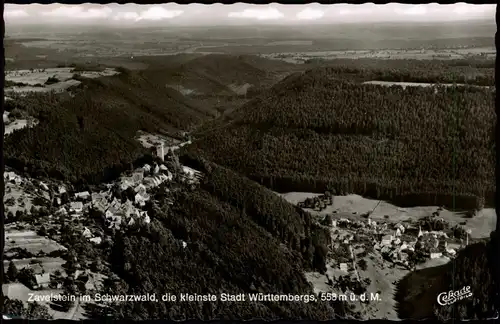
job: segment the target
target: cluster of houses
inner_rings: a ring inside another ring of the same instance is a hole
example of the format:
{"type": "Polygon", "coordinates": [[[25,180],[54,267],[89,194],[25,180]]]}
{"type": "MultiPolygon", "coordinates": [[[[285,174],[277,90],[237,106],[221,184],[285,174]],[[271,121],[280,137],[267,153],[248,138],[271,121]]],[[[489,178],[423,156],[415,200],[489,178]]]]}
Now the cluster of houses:
{"type": "MultiPolygon", "coordinates": [[[[16,292],[11,293],[10,290],[16,290],[17,292],[25,290],[29,293],[29,289],[37,290],[50,289],[62,289],[64,277],[61,272],[57,273],[58,272],[53,273],[45,271],[44,267],[38,263],[33,263],[26,266],[26,268],[30,269],[32,274],[32,283],[27,286],[22,283],[13,283],[1,285],[5,296],[11,296],[16,294],[16,292]]],[[[73,278],[81,283],[87,292],[95,289],[101,284],[101,278],[100,278],[88,270],[81,270],[79,269],[74,272],[73,278]]]]}
{"type": "MultiPolygon", "coordinates": [[[[148,191],[166,182],[172,181],[174,176],[162,162],[154,165],[146,164],[142,167],[135,170],[130,174],[122,176],[117,183],[105,185],[105,190],[94,192],[85,191],[69,194],[72,190],[67,188],[64,184],[52,183],[48,184],[43,181],[24,179],[13,171],[4,172],[5,181],[24,186],[29,191],[31,196],[37,196],[44,199],[49,204],[60,208],[52,215],[57,216],[68,216],[78,220],[86,211],[93,209],[103,213],[108,227],[117,229],[121,227],[133,224],[139,219],[146,223],[151,222],[147,212],[142,210],[147,201],[151,199],[148,191]],[[120,198],[113,197],[117,186],[121,192],[127,191],[128,198],[124,203],[120,198]],[[133,198],[129,197],[131,188],[135,193],[133,198]]],[[[190,183],[200,182],[201,177],[200,172],[182,165],[181,172],[176,179],[190,183]]],[[[159,150],[160,157],[164,157],[162,146],[159,150]]],[[[98,241],[98,238],[90,237],[94,241],[98,241]]]]}
{"type": "Polygon", "coordinates": [[[112,185],[109,185],[107,190],[93,193],[86,191],[75,194],[75,201],[70,202],[69,211],[73,216],[78,217],[88,207],[103,213],[108,227],[118,229],[123,225],[133,225],[136,219],[140,219],[145,223],[149,223],[150,219],[146,211],[140,210],[150,198],[147,190],[159,185],[164,182],[172,180],[173,176],[164,165],[157,165],[152,167],[147,164],[141,168],[137,169],[129,176],[120,177],[119,184],[120,190],[124,191],[130,188],[134,189],[135,195],[133,201],[127,199],[124,203],[112,195],[112,185]]]}
{"type": "MultiPolygon", "coordinates": [[[[172,172],[162,163],[151,165],[145,165],[122,177],[114,183],[102,185],[98,191],[83,191],[75,193],[71,186],[55,182],[45,182],[34,179],[25,179],[13,172],[5,172],[4,177],[6,181],[22,186],[25,192],[29,192],[30,196],[44,198],[51,207],[57,207],[57,211],[47,217],[52,220],[54,216],[63,216],[67,219],[79,219],[86,215],[87,211],[98,211],[102,213],[108,228],[115,229],[131,225],[137,222],[148,224],[151,220],[145,208],[146,204],[151,198],[151,189],[174,180],[192,184],[198,182],[201,178],[201,173],[193,169],[183,166],[172,168],[172,172]]],[[[6,296],[11,296],[16,291],[24,291],[62,288],[61,272],[51,273],[45,270],[41,264],[34,263],[28,265],[33,276],[27,286],[20,282],[13,282],[2,286],[6,296]]],[[[101,244],[104,238],[101,230],[84,223],[76,222],[77,230],[87,240],[97,245],[101,244]]],[[[94,278],[94,274],[88,271],[76,270],[75,279],[84,284],[87,291],[95,288],[99,277],[94,278]]],[[[182,247],[187,248],[187,242],[181,241],[182,247]]],[[[44,224],[46,229],[48,224],[44,224]]]]}
{"type": "Polygon", "coordinates": [[[422,231],[419,226],[417,237],[409,236],[402,237],[407,229],[408,228],[401,224],[396,224],[393,229],[394,230],[393,234],[387,234],[382,236],[380,242],[375,243],[374,248],[390,259],[395,263],[399,263],[406,266],[409,265],[408,259],[409,251],[419,251],[431,259],[436,259],[444,256],[453,257],[456,253],[455,249],[448,247],[447,241],[448,237],[446,233],[439,231],[422,231]]]}
{"type": "MultiPolygon", "coordinates": [[[[150,218],[146,211],[141,210],[145,205],[147,201],[151,198],[148,192],[153,188],[158,186],[163,183],[168,182],[173,180],[173,175],[164,164],[152,166],[147,164],[133,171],[131,175],[121,177],[118,181],[118,186],[121,191],[124,191],[132,189],[135,193],[132,201],[127,199],[125,203],[113,196],[112,190],[114,186],[113,184],[107,185],[107,190],[91,193],[87,191],[75,193],[74,198],[67,207],[61,207],[58,213],[70,214],[74,217],[80,217],[85,210],[92,208],[103,213],[108,227],[118,229],[122,226],[129,226],[135,223],[136,219],[140,219],[146,223],[150,223],[150,218]]],[[[183,167],[184,178],[190,182],[199,181],[201,176],[199,172],[187,167],[183,167]]]]}
{"type": "Polygon", "coordinates": [[[298,207],[303,208],[313,209],[316,211],[320,211],[325,210],[327,206],[331,206],[333,203],[333,197],[330,192],[326,192],[325,194],[310,198],[305,199],[303,202],[299,202],[297,205],[298,207]]]}
{"type": "MultiPolygon", "coordinates": [[[[422,231],[421,227],[416,227],[411,224],[398,223],[394,224],[383,222],[378,223],[369,218],[365,220],[352,220],[344,218],[332,221],[333,232],[337,228],[341,228],[351,230],[351,233],[337,236],[339,238],[337,243],[332,242],[332,247],[340,242],[350,247],[357,241],[359,243],[364,237],[369,245],[373,244],[373,249],[381,253],[385,258],[390,260],[395,264],[400,264],[407,267],[409,266],[409,255],[416,251],[421,252],[430,259],[436,259],[445,256],[451,258],[456,255],[456,250],[448,246],[448,238],[447,234],[441,231],[422,231]]],[[[347,272],[349,268],[348,263],[339,263],[339,271],[347,272]]]]}
{"type": "Polygon", "coordinates": [[[13,183],[17,185],[20,185],[23,181],[22,177],[21,177],[14,172],[10,171],[8,172],[4,172],[4,178],[5,182],[9,182],[13,183]]]}

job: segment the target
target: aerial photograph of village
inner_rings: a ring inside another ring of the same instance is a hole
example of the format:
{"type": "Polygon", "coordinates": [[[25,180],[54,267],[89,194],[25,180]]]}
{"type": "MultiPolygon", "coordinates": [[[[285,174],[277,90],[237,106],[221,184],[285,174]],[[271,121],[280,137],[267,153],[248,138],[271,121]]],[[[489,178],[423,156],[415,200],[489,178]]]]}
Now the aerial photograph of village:
{"type": "Polygon", "coordinates": [[[116,4],[46,5],[5,5],[4,140],[4,184],[3,319],[221,320],[340,320],[481,320],[498,318],[496,264],[498,229],[495,208],[495,5],[451,4],[322,5],[174,4],[158,5],[116,4]]]}

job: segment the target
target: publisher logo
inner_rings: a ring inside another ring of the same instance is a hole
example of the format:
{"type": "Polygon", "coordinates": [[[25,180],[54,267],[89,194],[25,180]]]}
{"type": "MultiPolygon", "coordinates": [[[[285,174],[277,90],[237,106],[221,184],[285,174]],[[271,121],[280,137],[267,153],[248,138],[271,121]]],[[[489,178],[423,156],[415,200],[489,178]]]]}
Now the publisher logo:
{"type": "Polygon", "coordinates": [[[443,306],[450,305],[460,300],[471,297],[472,296],[472,292],[471,291],[470,286],[465,286],[461,289],[456,291],[449,290],[451,291],[440,293],[437,297],[437,303],[443,306]]]}

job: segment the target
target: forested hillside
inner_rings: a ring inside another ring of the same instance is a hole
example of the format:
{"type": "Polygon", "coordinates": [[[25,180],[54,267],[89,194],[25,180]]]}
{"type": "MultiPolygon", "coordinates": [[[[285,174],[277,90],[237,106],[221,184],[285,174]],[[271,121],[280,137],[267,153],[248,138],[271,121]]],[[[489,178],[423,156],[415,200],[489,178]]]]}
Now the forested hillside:
{"type": "Polygon", "coordinates": [[[167,69],[157,69],[156,67],[145,70],[144,73],[149,79],[154,81],[159,84],[167,85],[174,88],[181,87],[188,91],[192,91],[193,95],[218,96],[232,96],[238,94],[237,87],[247,84],[252,87],[259,88],[269,86],[278,80],[281,73],[293,70],[294,65],[279,61],[266,59],[252,56],[240,56],[212,54],[192,59],[179,65],[179,66],[167,69]]]}
{"type": "MultiPolygon", "coordinates": [[[[113,294],[137,294],[156,293],[158,297],[166,293],[176,294],[263,293],[305,295],[313,295],[312,289],[302,273],[306,269],[324,270],[325,262],[321,255],[329,242],[324,227],[313,224],[310,215],[299,211],[267,189],[215,164],[198,161],[206,174],[200,188],[175,193],[174,204],[163,187],[159,187],[155,196],[155,202],[149,205],[152,222],[148,227],[130,227],[126,232],[115,237],[108,259],[111,268],[120,278],[114,281],[108,281],[102,292],[113,294]]],[[[178,320],[196,318],[208,320],[213,319],[313,319],[324,320],[347,315],[339,310],[342,303],[329,305],[323,302],[249,302],[244,302],[140,302],[111,305],[113,318],[151,319],[166,318],[178,320]]],[[[100,315],[94,308],[94,316],[100,315]]]]}
{"type": "Polygon", "coordinates": [[[495,273],[495,260],[497,256],[495,250],[495,231],[488,241],[473,244],[460,251],[453,261],[442,266],[423,269],[410,273],[398,283],[398,290],[396,297],[398,304],[398,310],[400,318],[422,319],[433,318],[443,321],[453,319],[457,320],[472,319],[486,319],[494,316],[497,284],[495,273]],[[471,287],[472,297],[463,299],[451,305],[444,306],[437,304],[437,295],[443,292],[457,291],[467,286],[471,287]]]}
{"type": "Polygon", "coordinates": [[[130,167],[130,163],[144,157],[147,153],[135,139],[138,130],[167,134],[174,136],[181,130],[186,130],[210,117],[201,112],[198,106],[178,93],[157,87],[136,72],[124,71],[121,75],[93,80],[83,80],[82,84],[73,90],[73,95],[33,94],[7,101],[6,110],[15,114],[32,116],[40,120],[36,127],[18,130],[6,137],[4,153],[7,165],[23,170],[25,166],[34,173],[66,179],[75,182],[95,183],[112,179],[122,170],[130,167]]]}
{"type": "Polygon", "coordinates": [[[329,74],[336,74],[344,76],[344,78],[355,79],[361,81],[367,81],[376,80],[381,81],[404,82],[439,83],[463,83],[484,86],[494,86],[495,61],[491,60],[474,58],[459,60],[412,60],[395,59],[385,60],[361,58],[359,59],[337,59],[333,60],[311,59],[306,62],[309,67],[329,67],[329,74]]]}
{"type": "Polygon", "coordinates": [[[356,193],[379,198],[396,200],[399,204],[442,205],[453,207],[473,208],[481,204],[483,196],[489,203],[493,201],[495,152],[493,94],[489,89],[466,87],[441,88],[436,91],[431,88],[382,87],[345,80],[338,73],[338,68],[313,69],[301,75],[293,74],[262,95],[235,111],[224,120],[208,123],[198,130],[196,141],[185,150],[193,155],[198,155],[242,173],[278,191],[311,191],[322,192],[328,188],[340,193],[356,193]]]}

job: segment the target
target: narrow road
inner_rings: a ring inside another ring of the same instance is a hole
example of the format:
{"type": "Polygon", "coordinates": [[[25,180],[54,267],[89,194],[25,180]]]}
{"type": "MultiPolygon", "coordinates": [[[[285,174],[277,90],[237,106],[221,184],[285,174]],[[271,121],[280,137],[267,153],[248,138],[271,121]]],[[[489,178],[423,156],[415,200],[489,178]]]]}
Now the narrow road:
{"type": "Polygon", "coordinates": [[[80,305],[80,299],[77,295],[77,298],[75,304],[73,308],[69,313],[67,317],[67,319],[72,320],[74,320],[75,314],[76,316],[76,311],[77,311],[80,305]]]}

